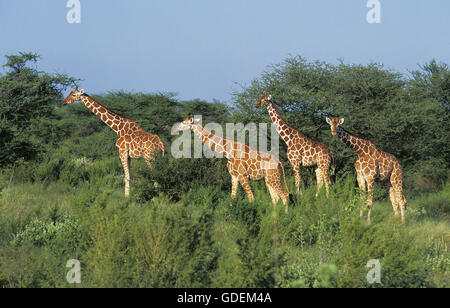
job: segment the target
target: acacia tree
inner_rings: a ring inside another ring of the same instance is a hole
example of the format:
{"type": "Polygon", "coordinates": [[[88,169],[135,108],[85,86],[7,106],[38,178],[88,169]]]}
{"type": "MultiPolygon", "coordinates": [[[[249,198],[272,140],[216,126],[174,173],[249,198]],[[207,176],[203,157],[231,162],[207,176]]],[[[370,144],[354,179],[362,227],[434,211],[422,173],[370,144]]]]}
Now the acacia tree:
{"type": "MultiPolygon", "coordinates": [[[[77,80],[62,74],[50,74],[38,71],[35,65],[40,58],[38,54],[28,53],[20,53],[16,55],[6,55],[7,61],[4,66],[6,74],[0,76],[0,149],[0,166],[11,164],[21,158],[28,160],[34,158],[42,148],[43,138],[47,137],[43,123],[47,119],[52,118],[54,108],[61,99],[63,90],[70,85],[74,85],[77,80]]],[[[51,130],[51,125],[45,126],[51,130]]]]}

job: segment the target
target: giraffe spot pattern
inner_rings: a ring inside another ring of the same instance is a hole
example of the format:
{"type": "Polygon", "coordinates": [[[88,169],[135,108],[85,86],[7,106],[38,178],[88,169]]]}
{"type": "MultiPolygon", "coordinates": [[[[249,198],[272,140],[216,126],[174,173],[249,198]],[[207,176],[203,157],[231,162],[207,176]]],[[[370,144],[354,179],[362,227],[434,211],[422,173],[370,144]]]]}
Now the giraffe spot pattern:
{"type": "Polygon", "coordinates": [[[377,148],[374,143],[370,140],[354,136],[343,129],[338,123],[342,123],[339,118],[334,117],[326,120],[331,127],[331,131],[336,133],[342,142],[353,149],[359,157],[355,163],[355,167],[357,174],[357,178],[360,189],[369,192],[367,200],[368,214],[368,219],[370,222],[370,214],[373,202],[373,188],[375,180],[386,180],[389,178],[390,183],[389,192],[391,203],[396,215],[400,207],[403,221],[406,208],[406,199],[403,194],[402,179],[402,169],[400,164],[395,156],[377,148]]]}
{"type": "Polygon", "coordinates": [[[316,176],[318,192],[323,183],[326,185],[327,195],[331,182],[329,175],[329,170],[332,158],[332,154],[326,145],[309,139],[299,131],[291,127],[282,119],[281,115],[272,102],[269,100],[267,95],[263,94],[255,107],[266,106],[270,117],[281,138],[284,140],[288,147],[287,152],[288,158],[294,170],[296,188],[299,192],[301,183],[300,166],[317,166],[316,176]]]}
{"type": "Polygon", "coordinates": [[[146,132],[139,127],[139,125],[132,120],[118,115],[110,111],[105,107],[101,105],[90,97],[86,95],[80,97],[80,99],[84,104],[90,110],[115,131],[118,136],[116,144],[124,170],[125,180],[125,195],[129,195],[129,158],[144,158],[149,167],[154,158],[157,152],[164,152],[164,145],[160,138],[156,135],[146,132]]]}
{"type": "MultiPolygon", "coordinates": [[[[268,153],[255,150],[243,143],[237,141],[226,139],[211,133],[205,129],[199,124],[192,124],[182,128],[185,129],[191,129],[195,135],[212,149],[221,154],[227,159],[227,168],[231,176],[232,182],[232,190],[231,195],[234,199],[239,183],[242,186],[249,200],[253,202],[254,198],[253,193],[249,184],[249,180],[259,180],[264,179],[271,195],[272,202],[275,204],[281,199],[285,205],[287,205],[289,193],[283,187],[281,180],[281,164],[275,156],[268,153]]],[[[188,116],[183,122],[188,123],[188,116]]]]}

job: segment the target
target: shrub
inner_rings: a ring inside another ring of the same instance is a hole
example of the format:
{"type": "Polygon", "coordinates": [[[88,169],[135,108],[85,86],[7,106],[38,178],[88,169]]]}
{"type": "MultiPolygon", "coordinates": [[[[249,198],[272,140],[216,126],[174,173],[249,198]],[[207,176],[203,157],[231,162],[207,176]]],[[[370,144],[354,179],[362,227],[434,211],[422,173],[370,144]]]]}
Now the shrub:
{"type": "Polygon", "coordinates": [[[231,190],[231,180],[226,167],[226,159],[175,159],[166,155],[155,160],[151,169],[141,164],[137,171],[137,179],[134,185],[135,189],[135,198],[140,202],[145,202],[162,193],[174,201],[180,200],[181,196],[194,188],[214,186],[221,190],[231,190]]]}
{"type": "Polygon", "coordinates": [[[52,249],[53,252],[63,253],[64,251],[71,250],[78,245],[82,231],[80,226],[74,218],[69,216],[64,216],[61,220],[56,222],[52,221],[44,221],[37,219],[33,220],[32,222],[25,226],[24,230],[15,234],[11,242],[11,245],[16,246],[20,246],[26,243],[39,247],[46,246],[52,249]]]}

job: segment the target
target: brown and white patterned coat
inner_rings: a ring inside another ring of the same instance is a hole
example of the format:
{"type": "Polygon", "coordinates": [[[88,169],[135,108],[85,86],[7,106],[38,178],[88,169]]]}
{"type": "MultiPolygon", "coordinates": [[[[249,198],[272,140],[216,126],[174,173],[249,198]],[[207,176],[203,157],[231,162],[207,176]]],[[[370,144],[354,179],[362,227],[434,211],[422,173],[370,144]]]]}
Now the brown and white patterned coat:
{"type": "MultiPolygon", "coordinates": [[[[389,192],[391,203],[396,216],[400,207],[402,222],[405,219],[406,201],[403,191],[402,180],[402,168],[396,157],[377,148],[374,143],[370,140],[355,136],[344,130],[340,125],[344,123],[344,118],[333,117],[325,119],[331,128],[332,135],[337,135],[343,143],[354,150],[358,156],[355,166],[358,184],[361,190],[368,192],[367,206],[368,208],[368,222],[370,222],[370,217],[373,201],[373,194],[374,182],[376,179],[385,180],[389,177],[390,183],[389,192]]],[[[361,216],[364,214],[361,210],[361,216]]]]}
{"type": "Polygon", "coordinates": [[[281,199],[286,207],[286,212],[288,208],[289,194],[283,187],[281,183],[281,170],[283,173],[284,181],[287,188],[283,165],[277,157],[271,154],[255,150],[241,142],[226,139],[207,130],[196,121],[189,115],[174,128],[174,133],[185,130],[192,130],[197,137],[212,150],[223,155],[228,160],[227,165],[228,170],[231,176],[232,184],[232,190],[231,197],[235,198],[239,183],[241,184],[249,200],[254,202],[254,197],[248,180],[259,180],[264,178],[270,193],[272,201],[274,205],[281,199]]]}
{"type": "Polygon", "coordinates": [[[331,181],[329,175],[329,170],[332,159],[332,153],[326,145],[312,140],[308,138],[299,131],[293,128],[285,122],[280,113],[274,105],[272,101],[272,96],[263,94],[257,102],[256,107],[266,107],[274,125],[282,139],[284,140],[287,145],[287,156],[293,168],[295,177],[295,184],[298,193],[301,189],[301,181],[300,166],[313,166],[317,165],[317,169],[315,170],[317,183],[317,195],[324,183],[326,187],[326,193],[328,194],[331,181]]]}
{"type": "Polygon", "coordinates": [[[116,146],[119,152],[121,162],[123,166],[125,179],[125,196],[129,197],[130,187],[130,158],[144,158],[148,166],[151,167],[151,162],[159,151],[164,153],[164,145],[161,139],[156,135],[146,132],[139,127],[139,125],[132,120],[122,116],[109,110],[105,107],[86,94],[83,89],[79,90],[75,89],[63,100],[62,105],[70,104],[76,101],[80,101],[90,110],[112,129],[118,136],[116,146]]]}

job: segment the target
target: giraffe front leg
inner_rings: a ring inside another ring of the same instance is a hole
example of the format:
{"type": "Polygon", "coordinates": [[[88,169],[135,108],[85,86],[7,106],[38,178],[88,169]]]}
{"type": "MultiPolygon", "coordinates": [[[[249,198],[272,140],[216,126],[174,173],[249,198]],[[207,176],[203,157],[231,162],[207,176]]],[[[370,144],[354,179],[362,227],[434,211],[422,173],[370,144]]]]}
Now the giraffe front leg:
{"type": "Polygon", "coordinates": [[[399,197],[399,203],[401,212],[401,216],[402,222],[403,223],[405,222],[406,206],[406,199],[402,192],[400,192],[399,197]]]}
{"type": "Polygon", "coordinates": [[[322,188],[323,184],[323,179],[322,172],[318,167],[315,171],[317,184],[317,191],[315,197],[317,198],[321,188],[322,188]]]}
{"type": "Polygon", "coordinates": [[[275,206],[279,200],[279,197],[276,191],[272,186],[267,183],[266,184],[266,185],[269,191],[269,193],[271,197],[272,202],[274,206],[275,208],[275,206]]]}
{"type": "Polygon", "coordinates": [[[233,200],[236,196],[239,183],[239,181],[237,177],[233,176],[231,176],[232,184],[232,188],[231,197],[233,200]]]}
{"type": "Polygon", "coordinates": [[[266,186],[268,187],[269,191],[272,201],[274,208],[280,199],[281,199],[285,207],[285,212],[288,213],[288,209],[289,193],[285,191],[282,185],[282,179],[280,167],[276,168],[278,169],[265,170],[264,174],[266,186]]]}
{"type": "Polygon", "coordinates": [[[280,181],[274,181],[274,182],[270,184],[272,186],[276,193],[278,198],[277,199],[277,203],[280,198],[281,198],[283,203],[285,206],[285,212],[288,213],[289,201],[289,194],[288,192],[284,190],[283,186],[282,186],[280,181]]]}
{"type": "Polygon", "coordinates": [[[129,197],[130,189],[130,169],[129,171],[130,160],[128,151],[124,150],[126,151],[120,151],[119,156],[120,154],[120,158],[124,171],[125,191],[125,197],[129,197]]]}
{"type": "MultiPolygon", "coordinates": [[[[233,170],[233,164],[229,159],[227,162],[227,168],[229,173],[231,177],[232,184],[231,199],[234,199],[236,196],[238,188],[239,183],[239,179],[235,172],[233,170]]],[[[232,203],[230,203],[230,206],[232,206],[232,203]]]]}
{"type": "Polygon", "coordinates": [[[254,196],[250,185],[247,177],[241,177],[239,180],[250,202],[253,202],[254,200],[254,196]]]}
{"type": "MultiPolygon", "coordinates": [[[[363,175],[361,172],[357,171],[357,178],[359,189],[361,190],[360,195],[362,201],[364,198],[364,193],[366,190],[366,183],[363,175]]],[[[362,218],[364,214],[363,210],[360,210],[360,215],[362,218]]]]}

